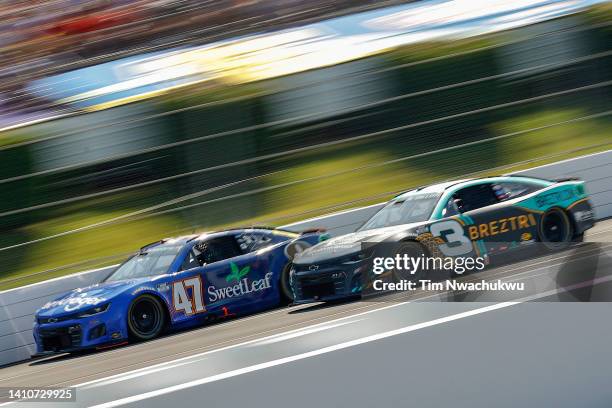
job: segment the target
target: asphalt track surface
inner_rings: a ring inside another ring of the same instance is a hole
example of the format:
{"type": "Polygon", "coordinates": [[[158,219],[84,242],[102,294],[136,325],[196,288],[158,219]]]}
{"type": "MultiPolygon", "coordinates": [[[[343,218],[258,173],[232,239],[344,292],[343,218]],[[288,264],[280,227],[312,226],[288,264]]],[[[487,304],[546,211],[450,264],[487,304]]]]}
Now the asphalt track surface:
{"type": "MultiPolygon", "coordinates": [[[[268,406],[310,407],[315,406],[457,406],[486,407],[499,406],[612,407],[612,302],[612,220],[606,220],[587,233],[588,243],[569,250],[460,277],[460,281],[485,281],[523,282],[526,290],[515,292],[402,292],[369,300],[329,305],[320,304],[291,306],[170,335],[156,340],[78,356],[57,356],[0,368],[0,387],[38,386],[77,387],[77,401],[64,406],[129,406],[166,407],[177,403],[211,407],[268,406]]],[[[49,406],[38,402],[18,406],[49,406]]]]}

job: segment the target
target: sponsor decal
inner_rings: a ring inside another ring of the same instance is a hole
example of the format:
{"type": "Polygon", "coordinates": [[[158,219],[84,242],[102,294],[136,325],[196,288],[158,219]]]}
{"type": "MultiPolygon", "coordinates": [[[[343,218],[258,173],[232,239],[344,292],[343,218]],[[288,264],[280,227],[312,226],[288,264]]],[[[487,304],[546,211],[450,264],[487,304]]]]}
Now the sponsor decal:
{"type": "Polygon", "coordinates": [[[318,238],[318,242],[322,242],[327,240],[330,239],[331,236],[327,233],[322,233],[318,238]]]}
{"type": "Polygon", "coordinates": [[[241,269],[234,263],[230,263],[231,270],[229,275],[227,275],[226,280],[228,283],[235,282],[235,285],[218,288],[212,284],[206,289],[211,303],[219,300],[239,297],[253,293],[259,292],[272,288],[271,279],[274,273],[270,272],[266,273],[262,279],[251,280],[248,276],[251,270],[249,265],[241,269]]]}
{"type": "Polygon", "coordinates": [[[572,199],[576,197],[576,191],[571,188],[556,191],[546,194],[540,195],[535,198],[536,203],[540,208],[545,207],[551,206],[564,201],[572,199]]]}
{"type": "Polygon", "coordinates": [[[525,214],[496,220],[485,223],[469,226],[468,229],[469,236],[471,240],[479,240],[488,237],[528,228],[535,227],[537,224],[535,217],[531,214],[525,214]]]}
{"type": "Polygon", "coordinates": [[[259,233],[245,233],[240,235],[236,238],[239,244],[241,249],[246,252],[251,252],[257,249],[263,248],[269,244],[273,240],[269,237],[259,233]]]}
{"type": "Polygon", "coordinates": [[[574,212],[574,217],[577,222],[582,222],[592,220],[594,219],[594,215],[593,211],[589,210],[584,210],[586,211],[578,211],[574,212]]]}
{"type": "Polygon", "coordinates": [[[236,263],[230,262],[231,273],[226,277],[226,281],[229,282],[235,281],[238,282],[245,276],[250,272],[250,266],[246,266],[240,270],[236,263]]]}
{"type": "Polygon", "coordinates": [[[415,239],[416,241],[421,243],[427,247],[429,251],[432,255],[442,257],[443,255],[439,247],[441,242],[437,238],[441,237],[434,237],[430,232],[425,232],[418,235],[415,239]]]}
{"type": "Polygon", "coordinates": [[[155,291],[155,289],[153,287],[149,286],[144,286],[137,288],[133,291],[132,292],[132,296],[135,296],[140,293],[144,291],[155,291]]]}
{"type": "Polygon", "coordinates": [[[94,306],[98,304],[106,301],[106,298],[98,297],[94,296],[88,297],[86,293],[82,293],[75,297],[66,298],[54,301],[49,302],[42,306],[43,310],[54,308],[60,306],[64,306],[64,311],[68,312],[76,310],[83,306],[94,306]]]}
{"type": "Polygon", "coordinates": [[[520,245],[528,245],[534,243],[535,243],[535,239],[531,233],[527,232],[522,234],[521,235],[520,245]]]}

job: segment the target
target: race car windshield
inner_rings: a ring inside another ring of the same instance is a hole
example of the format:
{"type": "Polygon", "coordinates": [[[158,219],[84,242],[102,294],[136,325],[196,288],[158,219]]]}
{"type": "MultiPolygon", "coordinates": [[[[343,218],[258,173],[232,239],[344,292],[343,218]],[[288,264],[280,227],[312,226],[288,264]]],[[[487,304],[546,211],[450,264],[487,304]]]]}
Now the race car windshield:
{"type": "Polygon", "coordinates": [[[441,194],[429,194],[410,194],[394,200],[388,203],[363,225],[359,230],[361,231],[378,228],[424,221],[428,220],[441,194]]]}
{"type": "Polygon", "coordinates": [[[146,277],[161,275],[167,273],[169,268],[181,249],[180,245],[161,245],[147,249],[129,259],[118,268],[106,281],[116,281],[146,277]]]}

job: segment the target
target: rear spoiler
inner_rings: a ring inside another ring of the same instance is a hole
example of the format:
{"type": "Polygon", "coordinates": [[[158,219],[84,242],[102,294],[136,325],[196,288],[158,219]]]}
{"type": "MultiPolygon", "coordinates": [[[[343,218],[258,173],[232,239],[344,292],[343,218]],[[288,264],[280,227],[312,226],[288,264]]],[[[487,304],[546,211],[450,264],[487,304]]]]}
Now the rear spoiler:
{"type": "Polygon", "coordinates": [[[148,248],[155,245],[162,244],[168,241],[169,239],[170,238],[166,238],[159,240],[145,245],[140,248],[140,252],[142,252],[148,248]]]}
{"type": "Polygon", "coordinates": [[[523,177],[528,178],[545,181],[557,183],[565,182],[570,181],[582,181],[580,178],[576,177],[566,177],[550,179],[539,177],[533,176],[529,176],[517,174],[505,174],[507,175],[503,175],[503,177],[523,177]]]}
{"type": "Polygon", "coordinates": [[[306,229],[299,232],[301,236],[302,235],[313,233],[324,233],[328,231],[324,228],[318,227],[314,227],[312,228],[306,229]]]}
{"type": "Polygon", "coordinates": [[[557,183],[565,182],[570,181],[582,181],[580,178],[576,177],[566,177],[564,178],[558,178],[551,180],[557,183]]]}
{"type": "Polygon", "coordinates": [[[324,233],[327,231],[325,228],[317,227],[311,227],[313,228],[309,228],[299,231],[292,230],[281,228],[275,228],[273,229],[277,231],[290,233],[302,235],[318,233],[324,233]]]}

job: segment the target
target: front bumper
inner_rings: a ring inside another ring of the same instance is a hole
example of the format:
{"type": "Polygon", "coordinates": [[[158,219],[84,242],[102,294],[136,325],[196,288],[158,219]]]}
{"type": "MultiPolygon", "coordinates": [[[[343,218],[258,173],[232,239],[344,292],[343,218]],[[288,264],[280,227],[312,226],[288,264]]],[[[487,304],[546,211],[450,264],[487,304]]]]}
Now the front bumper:
{"type": "Polygon", "coordinates": [[[127,327],[121,322],[125,319],[113,318],[111,314],[103,313],[105,314],[88,317],[63,321],[55,323],[39,323],[39,320],[34,324],[33,331],[34,338],[36,345],[36,355],[43,355],[55,353],[75,352],[81,350],[91,349],[125,341],[127,338],[127,327]]]}
{"type": "Polygon", "coordinates": [[[361,293],[362,285],[362,273],[365,273],[365,261],[348,265],[337,263],[332,263],[325,265],[301,265],[297,264],[293,266],[290,281],[294,296],[294,303],[298,304],[316,302],[337,300],[357,296],[361,293]]]}
{"type": "Polygon", "coordinates": [[[75,324],[56,326],[43,325],[47,327],[37,327],[34,332],[38,352],[55,352],[72,351],[81,348],[83,335],[82,324],[75,323],[75,324]]]}

